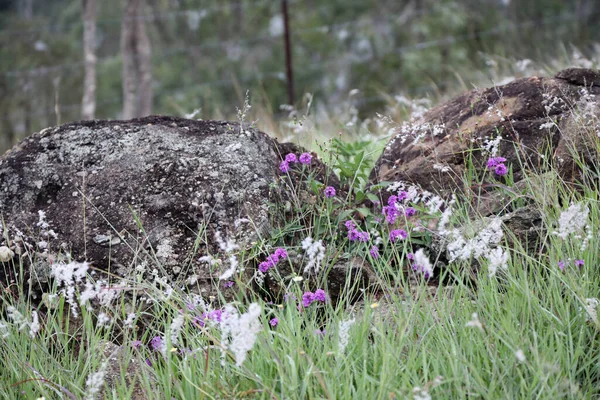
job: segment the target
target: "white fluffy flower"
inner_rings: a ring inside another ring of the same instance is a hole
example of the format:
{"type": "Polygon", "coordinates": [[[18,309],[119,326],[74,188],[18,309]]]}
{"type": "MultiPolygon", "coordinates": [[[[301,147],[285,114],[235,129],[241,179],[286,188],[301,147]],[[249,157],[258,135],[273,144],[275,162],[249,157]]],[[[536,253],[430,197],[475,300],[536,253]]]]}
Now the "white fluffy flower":
{"type": "Polygon", "coordinates": [[[179,314],[174,320],[173,320],[170,327],[171,339],[172,344],[177,344],[178,342],[179,336],[182,329],[184,325],[185,321],[184,315],[179,314]]]}
{"type": "Polygon", "coordinates": [[[523,363],[526,362],[526,358],[524,353],[522,349],[519,349],[514,353],[516,358],[519,363],[523,363]]]}
{"type": "Polygon", "coordinates": [[[497,247],[497,248],[490,250],[487,256],[488,260],[489,260],[488,271],[490,277],[494,276],[499,268],[506,270],[508,269],[507,263],[508,261],[508,252],[505,252],[501,247],[497,247]]]}
{"type": "Polygon", "coordinates": [[[308,237],[303,240],[301,244],[303,250],[305,250],[309,260],[307,264],[304,269],[305,274],[312,269],[316,275],[319,272],[322,262],[325,256],[325,248],[323,245],[321,240],[315,242],[311,237],[308,237]]]}
{"type": "Polygon", "coordinates": [[[566,210],[561,213],[558,223],[559,224],[558,231],[553,232],[559,237],[564,240],[571,234],[578,234],[574,237],[580,237],[580,234],[584,229],[588,222],[589,208],[581,203],[577,204],[573,204],[566,210]]]}
{"type": "Polygon", "coordinates": [[[451,261],[458,259],[467,260],[474,256],[476,258],[488,255],[493,247],[495,247],[501,240],[503,236],[502,225],[500,218],[494,218],[487,227],[483,228],[476,236],[470,239],[465,239],[461,233],[457,230],[449,231],[454,240],[448,246],[448,251],[451,257],[451,261]]]}
{"type": "Polygon", "coordinates": [[[354,316],[352,319],[341,321],[339,322],[338,331],[338,351],[340,355],[344,353],[346,347],[349,341],[349,331],[352,326],[355,322],[354,316]]]}
{"type": "Polygon", "coordinates": [[[230,263],[230,267],[226,270],[219,276],[219,280],[224,280],[228,279],[236,273],[239,264],[237,258],[233,255],[232,254],[229,258],[230,263]]]}
{"type": "Polygon", "coordinates": [[[235,357],[237,366],[241,366],[245,360],[247,354],[252,348],[257,338],[257,334],[261,329],[261,324],[259,318],[261,314],[261,307],[256,303],[252,303],[249,307],[247,312],[240,315],[237,309],[230,305],[225,305],[223,319],[220,325],[222,334],[221,340],[223,346],[233,352],[235,357]]]}
{"type": "Polygon", "coordinates": [[[11,260],[14,255],[14,253],[11,249],[6,246],[0,246],[0,262],[7,262],[11,260]]]}
{"type": "Polygon", "coordinates": [[[600,301],[596,298],[587,298],[585,301],[585,309],[587,313],[586,320],[591,320],[596,324],[598,325],[599,323],[597,315],[597,308],[600,303],[600,301]]]}
{"type": "Polygon", "coordinates": [[[479,320],[477,312],[472,314],[472,319],[465,324],[466,327],[475,327],[483,331],[483,326],[481,322],[479,320]]]}
{"type": "Polygon", "coordinates": [[[433,275],[433,267],[427,255],[425,254],[423,249],[421,248],[414,253],[414,261],[413,265],[415,265],[417,270],[423,273],[426,278],[431,278],[433,275]]]}
{"type": "Polygon", "coordinates": [[[32,311],[32,320],[30,324],[29,323],[30,331],[30,335],[33,339],[35,337],[37,333],[40,329],[40,325],[38,315],[36,311],[32,311]]]}
{"type": "Polygon", "coordinates": [[[1,321],[0,322],[0,338],[8,338],[10,335],[9,329],[7,324],[1,321]]]}
{"type": "Polygon", "coordinates": [[[86,387],[85,400],[94,400],[96,395],[99,394],[100,391],[104,382],[107,365],[105,361],[100,367],[98,371],[89,375],[86,381],[86,387]]]}

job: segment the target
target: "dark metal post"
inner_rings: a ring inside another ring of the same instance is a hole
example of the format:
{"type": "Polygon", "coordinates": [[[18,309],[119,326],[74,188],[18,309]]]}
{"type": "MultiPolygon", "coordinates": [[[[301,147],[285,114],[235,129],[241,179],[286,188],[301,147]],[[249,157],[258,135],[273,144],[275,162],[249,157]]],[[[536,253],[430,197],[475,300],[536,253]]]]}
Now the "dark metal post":
{"type": "Polygon", "coordinates": [[[293,72],[292,67],[290,37],[289,23],[288,8],[287,0],[281,0],[283,18],[284,20],[284,38],[285,44],[286,66],[288,89],[288,101],[290,105],[294,104],[293,72]]]}

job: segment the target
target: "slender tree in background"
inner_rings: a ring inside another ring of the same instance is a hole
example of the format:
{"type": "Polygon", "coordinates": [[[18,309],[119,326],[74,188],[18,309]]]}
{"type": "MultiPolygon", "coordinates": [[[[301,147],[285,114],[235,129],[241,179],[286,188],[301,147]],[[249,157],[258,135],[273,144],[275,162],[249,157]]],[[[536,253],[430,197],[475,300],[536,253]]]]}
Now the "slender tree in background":
{"type": "Polygon", "coordinates": [[[96,0],[83,0],[83,33],[84,63],[85,67],[83,88],[82,111],[82,119],[87,120],[95,118],[96,100],[96,65],[97,61],[96,50],[96,0]]]}
{"type": "Polygon", "coordinates": [[[123,63],[123,118],[128,119],[151,114],[152,104],[152,89],[151,50],[150,41],[145,26],[143,16],[144,0],[127,0],[121,34],[121,47],[123,63]]]}

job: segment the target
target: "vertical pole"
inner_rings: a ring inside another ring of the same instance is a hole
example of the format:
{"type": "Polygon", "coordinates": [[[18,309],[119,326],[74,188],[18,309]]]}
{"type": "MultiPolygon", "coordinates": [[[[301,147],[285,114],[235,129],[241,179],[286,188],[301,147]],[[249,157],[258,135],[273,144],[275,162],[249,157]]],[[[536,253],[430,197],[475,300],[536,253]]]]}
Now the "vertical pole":
{"type": "Polygon", "coordinates": [[[287,0],[281,0],[282,11],[284,22],[284,37],[285,45],[286,67],[287,76],[288,92],[288,103],[293,106],[294,102],[293,74],[292,66],[290,38],[289,23],[288,7],[287,0]]]}

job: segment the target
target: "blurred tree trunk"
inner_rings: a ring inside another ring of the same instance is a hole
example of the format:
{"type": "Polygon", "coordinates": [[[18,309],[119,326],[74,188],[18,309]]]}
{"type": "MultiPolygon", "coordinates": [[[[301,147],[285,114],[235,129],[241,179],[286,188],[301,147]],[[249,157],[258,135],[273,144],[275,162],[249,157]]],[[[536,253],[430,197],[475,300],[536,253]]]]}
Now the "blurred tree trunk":
{"type": "Polygon", "coordinates": [[[33,15],[33,0],[22,0],[19,4],[21,13],[23,18],[26,20],[31,20],[33,15]]]}
{"type": "Polygon", "coordinates": [[[89,120],[95,118],[96,100],[96,67],[97,59],[95,50],[96,38],[96,7],[95,0],[83,0],[83,23],[84,29],[83,36],[84,58],[85,67],[83,88],[82,111],[82,120],[89,120]]]}
{"type": "Polygon", "coordinates": [[[124,98],[123,111],[123,119],[129,119],[151,114],[152,100],[152,89],[151,50],[150,41],[146,31],[143,16],[144,0],[127,0],[122,27],[121,40],[121,45],[123,64],[123,94],[124,98]]]}

